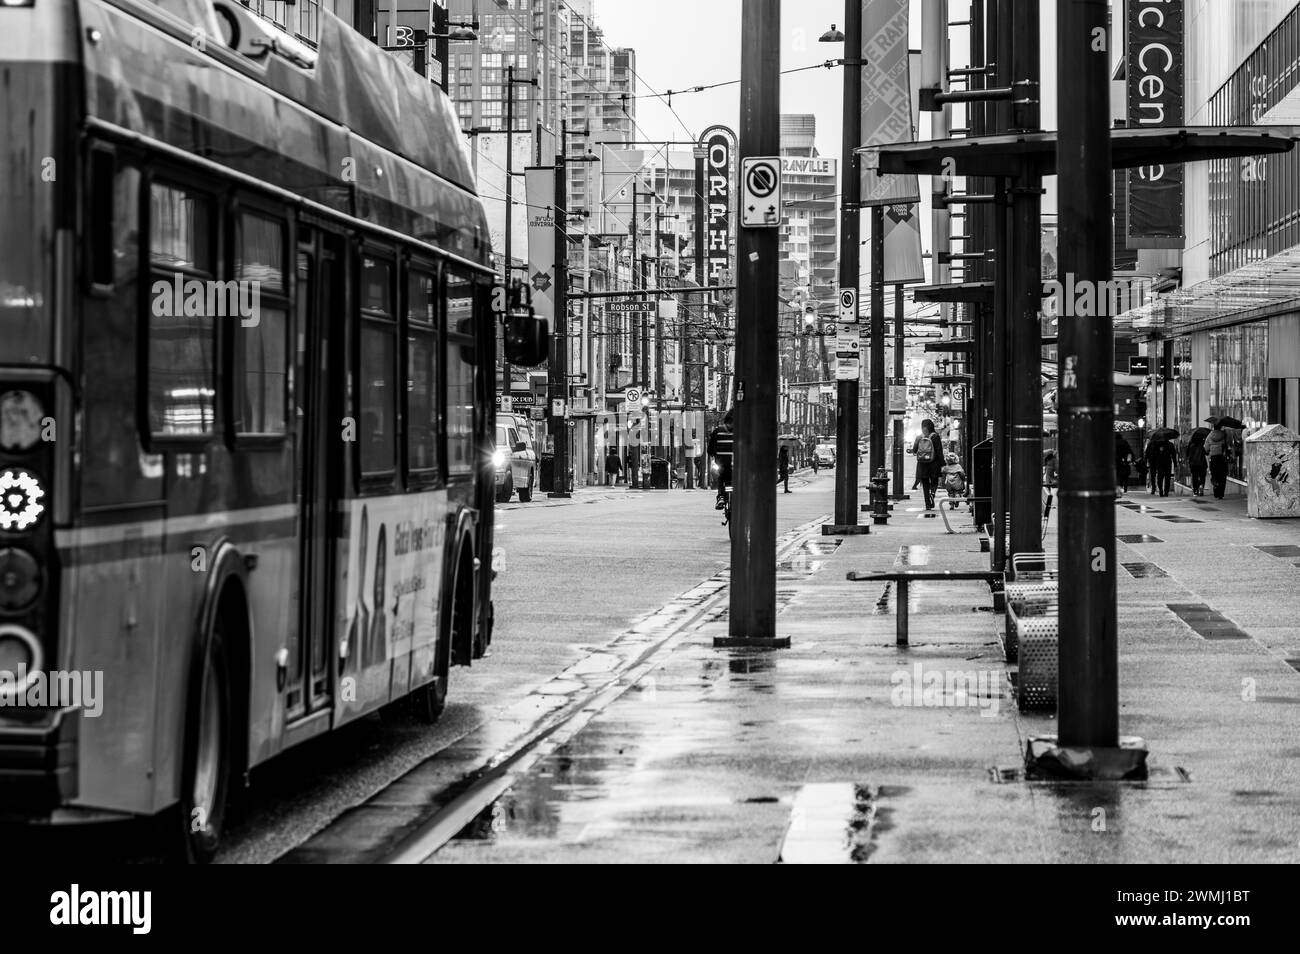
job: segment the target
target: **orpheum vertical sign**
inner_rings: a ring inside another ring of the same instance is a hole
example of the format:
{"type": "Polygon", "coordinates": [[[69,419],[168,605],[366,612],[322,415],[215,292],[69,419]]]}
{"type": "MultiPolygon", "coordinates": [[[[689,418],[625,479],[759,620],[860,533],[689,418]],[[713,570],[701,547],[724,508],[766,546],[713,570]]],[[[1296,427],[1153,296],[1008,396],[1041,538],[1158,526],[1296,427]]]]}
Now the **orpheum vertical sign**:
{"type": "MultiPolygon", "coordinates": [[[[1127,43],[1126,58],[1127,126],[1132,129],[1176,127],[1184,124],[1184,33],[1183,0],[1127,0],[1127,43]]],[[[1184,235],[1183,212],[1184,178],[1182,164],[1156,164],[1128,170],[1127,248],[1182,248],[1184,235]]]]}
{"type": "Polygon", "coordinates": [[[732,145],[735,140],[734,134],[727,127],[715,126],[703,131],[701,142],[706,148],[705,169],[705,204],[706,208],[705,231],[705,253],[709,286],[721,284],[722,273],[728,266],[730,254],[730,235],[731,165],[732,145]]]}

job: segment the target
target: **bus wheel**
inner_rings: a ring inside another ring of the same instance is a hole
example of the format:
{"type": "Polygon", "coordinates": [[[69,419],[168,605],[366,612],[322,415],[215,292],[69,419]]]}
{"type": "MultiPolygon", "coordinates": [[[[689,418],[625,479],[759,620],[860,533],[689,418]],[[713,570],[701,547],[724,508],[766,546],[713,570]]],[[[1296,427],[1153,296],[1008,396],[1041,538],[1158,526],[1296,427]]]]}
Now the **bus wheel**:
{"type": "Polygon", "coordinates": [[[224,823],[231,780],[231,694],[225,635],[226,615],[219,609],[203,663],[196,691],[192,693],[187,720],[180,804],[173,810],[168,848],[171,859],[183,863],[209,863],[216,854],[224,823]]]}

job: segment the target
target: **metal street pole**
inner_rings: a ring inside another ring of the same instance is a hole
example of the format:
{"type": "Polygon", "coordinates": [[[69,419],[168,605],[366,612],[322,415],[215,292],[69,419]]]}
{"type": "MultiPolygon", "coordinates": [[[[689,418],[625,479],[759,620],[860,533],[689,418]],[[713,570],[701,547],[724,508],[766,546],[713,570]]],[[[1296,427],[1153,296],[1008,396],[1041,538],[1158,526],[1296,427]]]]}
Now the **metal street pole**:
{"type": "MultiPolygon", "coordinates": [[[[778,228],[741,226],[737,231],[737,274],[734,473],[729,620],[729,637],[715,639],[715,646],[789,646],[789,639],[776,637],[776,477],[778,382],[779,378],[778,228]]],[[[780,0],[743,0],[739,148],[742,168],[746,158],[779,155],[780,67],[780,0]]]]}
{"type": "MultiPolygon", "coordinates": [[[[858,290],[861,181],[857,149],[861,144],[862,0],[845,0],[844,53],[842,105],[842,174],[838,289],[842,295],[847,289],[854,293],[854,317],[846,331],[860,337],[858,290]]],[[[823,534],[861,534],[870,532],[868,525],[859,525],[857,496],[860,371],[858,377],[836,380],[836,456],[834,524],[823,526],[823,534]]],[[[872,337],[873,374],[877,340],[872,337]]],[[[872,422],[873,448],[876,437],[874,416],[872,422]]],[[[873,411],[875,381],[872,377],[873,411]]],[[[883,442],[880,459],[883,465],[883,442]]],[[[872,474],[876,469],[873,458],[872,474]]]]}
{"type": "MultiPolygon", "coordinates": [[[[1105,307],[1095,315],[1062,314],[1058,319],[1060,446],[1072,452],[1067,466],[1060,468],[1059,505],[1059,568],[1061,579],[1070,583],[1060,589],[1058,712],[1061,745],[1116,748],[1119,742],[1114,496],[1113,466],[1110,455],[1099,450],[1113,446],[1113,329],[1105,307]]],[[[1076,288],[1086,282],[1103,289],[1112,275],[1112,181],[1109,134],[1109,59],[1104,43],[1099,53],[1094,37],[1107,35],[1107,0],[1072,0],[1058,5],[1058,113],[1071,118],[1059,130],[1059,275],[1073,277],[1076,288]]]]}
{"type": "MultiPolygon", "coordinates": [[[[1041,177],[1024,171],[1014,179],[1010,197],[1011,242],[1007,262],[1010,291],[1008,303],[1010,372],[1007,388],[1010,471],[1010,555],[1043,551],[1041,519],[1042,441],[1041,359],[1042,353],[1040,314],[1042,303],[1040,201],[1041,177]]],[[[1011,78],[1017,89],[1010,125],[1017,131],[1037,131],[1039,120],[1039,6],[1033,3],[1018,6],[1012,23],[1011,78]]]]}
{"type": "MultiPolygon", "coordinates": [[[[893,375],[895,384],[903,383],[904,376],[904,285],[895,284],[895,297],[893,359],[893,375]]],[[[903,431],[902,415],[893,415],[892,428],[892,449],[893,491],[890,499],[897,500],[908,499],[909,495],[902,493],[904,464],[903,431]]]]}
{"type": "Polygon", "coordinates": [[[554,227],[555,287],[554,298],[555,318],[554,341],[551,349],[549,390],[551,402],[551,420],[553,439],[553,486],[547,497],[569,498],[569,447],[567,413],[569,396],[568,379],[569,346],[567,312],[568,305],[567,284],[567,120],[561,120],[561,134],[555,159],[555,186],[553,215],[554,227]],[[557,417],[554,412],[556,399],[562,402],[562,413],[557,417]]]}
{"type": "MultiPolygon", "coordinates": [[[[639,288],[640,261],[638,254],[638,210],[637,205],[638,191],[635,179],[632,186],[632,209],[629,227],[631,274],[631,287],[634,292],[639,288]]],[[[630,358],[631,364],[629,380],[632,384],[637,384],[640,371],[639,364],[639,331],[640,313],[632,310],[627,317],[630,342],[630,358]]],[[[638,438],[631,445],[629,485],[634,489],[641,489],[640,477],[641,445],[644,439],[644,426],[639,426],[635,432],[638,438]]],[[[624,404],[630,409],[626,412],[629,417],[634,413],[642,415],[642,408],[624,404]]],[[[629,425],[629,434],[633,433],[629,425]]]]}
{"type": "MultiPolygon", "coordinates": [[[[992,569],[1000,572],[1006,567],[1007,508],[1009,470],[1007,452],[1007,317],[1010,306],[1008,212],[1004,204],[1008,183],[1004,176],[990,178],[995,200],[991,206],[994,298],[991,320],[992,328],[990,414],[993,422],[992,463],[992,518],[994,531],[992,569]]],[[[994,86],[1009,86],[1011,73],[1009,42],[1010,33],[1009,0],[989,0],[987,10],[989,59],[995,71],[994,86]]],[[[1009,127],[1009,111],[1005,102],[995,101],[986,110],[992,117],[990,134],[1006,133],[1009,127]]]]}
{"type": "MultiPolygon", "coordinates": [[[[507,288],[513,275],[512,242],[513,197],[513,122],[514,118],[513,101],[513,66],[507,67],[506,100],[505,108],[507,141],[506,146],[506,163],[504,243],[505,262],[503,272],[507,288]]],[[[502,385],[503,405],[512,401],[512,380],[510,364],[504,346],[506,326],[503,321],[502,330],[503,349],[502,354],[502,385]]]]}
{"type": "MultiPolygon", "coordinates": [[[[885,323],[884,308],[884,206],[875,204],[872,208],[872,257],[870,346],[869,473],[874,476],[885,468],[884,444],[885,419],[884,330],[885,323]]],[[[877,514],[873,519],[879,524],[887,519],[877,514]]]]}

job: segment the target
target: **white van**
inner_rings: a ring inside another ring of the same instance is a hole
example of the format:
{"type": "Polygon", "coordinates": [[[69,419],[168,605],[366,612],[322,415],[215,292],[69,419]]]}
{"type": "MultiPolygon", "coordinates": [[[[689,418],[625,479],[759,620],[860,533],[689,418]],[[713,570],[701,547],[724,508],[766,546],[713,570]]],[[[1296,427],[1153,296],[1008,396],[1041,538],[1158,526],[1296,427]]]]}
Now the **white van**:
{"type": "Polygon", "coordinates": [[[517,490],[520,502],[530,502],[539,480],[537,455],[531,422],[521,415],[497,413],[492,460],[495,470],[496,501],[508,502],[517,490]]]}

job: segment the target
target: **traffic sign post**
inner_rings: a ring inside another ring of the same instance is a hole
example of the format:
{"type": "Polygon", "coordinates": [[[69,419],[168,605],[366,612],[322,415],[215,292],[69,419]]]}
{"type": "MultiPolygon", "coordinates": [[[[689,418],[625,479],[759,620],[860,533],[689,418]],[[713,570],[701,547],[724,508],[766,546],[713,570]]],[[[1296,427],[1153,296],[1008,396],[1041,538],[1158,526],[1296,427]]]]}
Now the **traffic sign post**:
{"type": "Polygon", "coordinates": [[[841,290],[839,295],[840,319],[841,323],[854,323],[858,322],[857,301],[857,292],[855,288],[846,288],[841,290]]]}
{"type": "Polygon", "coordinates": [[[781,220],[781,184],[780,157],[750,157],[742,160],[741,175],[742,192],[741,201],[741,226],[748,228],[778,228],[781,220]]]}

